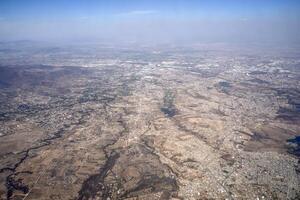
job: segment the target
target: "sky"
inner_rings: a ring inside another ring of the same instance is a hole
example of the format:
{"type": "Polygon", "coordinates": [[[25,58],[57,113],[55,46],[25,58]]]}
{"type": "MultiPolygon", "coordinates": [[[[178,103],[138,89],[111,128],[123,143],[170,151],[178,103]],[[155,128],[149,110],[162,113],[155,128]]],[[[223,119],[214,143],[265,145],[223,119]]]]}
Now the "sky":
{"type": "Polygon", "coordinates": [[[108,43],[123,43],[127,42],[148,43],[199,43],[203,42],[254,43],[292,44],[300,43],[300,0],[294,0],[106,0],[0,0],[0,41],[23,40],[56,41],[104,41],[108,43]]]}

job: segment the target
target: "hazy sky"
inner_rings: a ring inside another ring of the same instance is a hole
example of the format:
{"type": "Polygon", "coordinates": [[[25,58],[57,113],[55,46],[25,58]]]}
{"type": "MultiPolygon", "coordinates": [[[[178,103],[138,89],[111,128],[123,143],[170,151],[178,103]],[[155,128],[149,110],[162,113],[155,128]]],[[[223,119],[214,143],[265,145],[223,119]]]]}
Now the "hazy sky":
{"type": "Polygon", "coordinates": [[[106,0],[0,0],[0,40],[21,40],[25,39],[36,40],[71,41],[92,41],[158,43],[187,42],[260,42],[282,44],[300,43],[300,0],[106,0]]]}

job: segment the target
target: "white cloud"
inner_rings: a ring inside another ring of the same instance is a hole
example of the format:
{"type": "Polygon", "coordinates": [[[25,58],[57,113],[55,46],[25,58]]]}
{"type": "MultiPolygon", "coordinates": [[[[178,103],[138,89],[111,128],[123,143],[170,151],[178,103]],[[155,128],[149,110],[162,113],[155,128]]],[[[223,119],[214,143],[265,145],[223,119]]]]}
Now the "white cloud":
{"type": "Polygon", "coordinates": [[[134,10],[136,11],[132,11],[127,14],[134,15],[143,15],[154,14],[158,12],[155,10],[134,10]]]}
{"type": "Polygon", "coordinates": [[[248,21],[248,18],[241,18],[240,21],[248,21]]]}
{"type": "Polygon", "coordinates": [[[132,10],[134,11],[130,11],[125,13],[120,13],[116,15],[118,16],[129,16],[144,15],[150,15],[158,13],[158,11],[156,10],[132,10]]]}
{"type": "Polygon", "coordinates": [[[78,19],[82,20],[86,20],[90,18],[87,16],[82,16],[78,19]]]}

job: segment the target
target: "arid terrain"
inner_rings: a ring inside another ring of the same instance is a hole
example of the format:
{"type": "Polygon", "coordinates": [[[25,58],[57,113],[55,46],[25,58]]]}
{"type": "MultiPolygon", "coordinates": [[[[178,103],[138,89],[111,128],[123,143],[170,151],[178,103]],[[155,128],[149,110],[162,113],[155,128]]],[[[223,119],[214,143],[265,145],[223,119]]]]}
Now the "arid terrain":
{"type": "Polygon", "coordinates": [[[201,46],[163,49],[147,48],[118,48],[104,47],[100,48],[58,47],[49,48],[28,46],[22,43],[22,48],[8,45],[0,50],[0,199],[6,200],[37,199],[77,199],[81,200],[96,199],[139,199],[143,200],[168,199],[229,199],[300,199],[300,194],[300,57],[299,51],[292,49],[282,50],[240,50],[236,48],[201,46]]]}

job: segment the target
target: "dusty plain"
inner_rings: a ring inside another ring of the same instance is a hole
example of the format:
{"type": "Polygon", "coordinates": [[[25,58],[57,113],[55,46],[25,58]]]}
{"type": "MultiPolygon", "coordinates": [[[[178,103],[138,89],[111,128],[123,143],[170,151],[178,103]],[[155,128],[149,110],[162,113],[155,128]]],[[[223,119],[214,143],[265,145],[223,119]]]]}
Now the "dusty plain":
{"type": "Polygon", "coordinates": [[[81,200],[96,199],[139,199],[143,200],[166,199],[300,199],[300,149],[299,145],[300,127],[300,57],[299,51],[289,49],[280,52],[263,50],[259,51],[253,50],[241,51],[237,48],[200,46],[164,49],[160,50],[153,48],[123,48],[115,49],[110,47],[84,48],[75,47],[61,48],[29,47],[23,43],[20,51],[14,51],[16,47],[1,48],[0,56],[0,199],[15,200],[28,199],[77,199],[81,200]]]}

